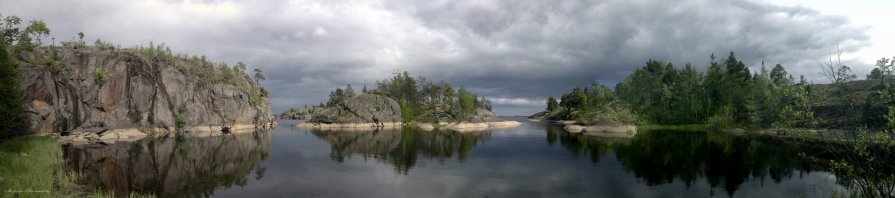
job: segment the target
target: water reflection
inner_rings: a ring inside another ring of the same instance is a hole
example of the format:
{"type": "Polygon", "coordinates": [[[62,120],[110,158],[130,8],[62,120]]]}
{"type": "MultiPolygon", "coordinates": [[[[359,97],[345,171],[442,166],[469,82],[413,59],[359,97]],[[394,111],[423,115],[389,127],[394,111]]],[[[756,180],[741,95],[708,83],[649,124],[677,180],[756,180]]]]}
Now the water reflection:
{"type": "Polygon", "coordinates": [[[628,139],[609,139],[569,133],[557,127],[547,127],[547,139],[550,144],[558,143],[575,155],[588,155],[595,164],[610,151],[615,151],[615,155],[625,171],[632,173],[637,179],[649,186],[671,183],[676,180],[684,183],[688,188],[703,177],[711,188],[723,188],[730,197],[738,190],[739,186],[748,180],[757,180],[763,183],[768,177],[777,184],[794,176],[800,177],[813,171],[822,171],[824,164],[807,156],[805,152],[814,152],[806,145],[769,138],[736,136],[719,132],[675,131],[641,131],[635,137],[628,139]]]}
{"type": "Polygon", "coordinates": [[[410,127],[400,129],[386,129],[374,131],[334,131],[312,130],[311,132],[319,138],[331,144],[331,156],[333,160],[341,162],[355,154],[360,154],[363,158],[372,157],[382,162],[393,165],[396,171],[406,174],[412,167],[416,166],[419,157],[444,161],[456,155],[461,162],[467,158],[475,146],[488,140],[490,136],[490,132],[472,132],[464,133],[449,131],[425,131],[410,127]]]}
{"type": "Polygon", "coordinates": [[[126,194],[130,192],[150,193],[162,197],[187,197],[211,196],[217,187],[245,186],[248,175],[254,172],[254,179],[262,179],[266,170],[258,165],[267,158],[270,151],[271,134],[269,130],[234,134],[224,134],[212,136],[195,134],[191,135],[182,135],[177,138],[148,138],[132,143],[119,143],[102,147],[65,147],[64,151],[67,167],[73,170],[80,170],[84,177],[82,182],[91,186],[100,186],[113,190],[118,194],[126,194]]]}

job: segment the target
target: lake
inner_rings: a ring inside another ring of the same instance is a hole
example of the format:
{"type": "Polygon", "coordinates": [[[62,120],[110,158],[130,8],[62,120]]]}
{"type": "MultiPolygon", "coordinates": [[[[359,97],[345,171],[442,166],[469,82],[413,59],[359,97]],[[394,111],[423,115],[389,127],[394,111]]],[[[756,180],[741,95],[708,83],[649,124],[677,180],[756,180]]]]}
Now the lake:
{"type": "Polygon", "coordinates": [[[166,197],[196,196],[231,197],[729,197],[811,197],[826,196],[842,188],[826,169],[826,162],[809,157],[813,150],[807,146],[766,137],[736,136],[720,132],[655,130],[639,132],[635,137],[627,139],[608,139],[564,132],[561,128],[546,124],[526,121],[521,117],[508,117],[523,123],[519,127],[474,133],[428,132],[411,129],[372,131],[321,131],[293,127],[300,121],[280,120],[279,127],[272,130],[220,135],[185,135],[175,138],[144,139],[133,143],[122,142],[102,147],[66,147],[64,152],[67,168],[80,171],[86,176],[85,184],[113,189],[118,192],[144,192],[166,197]]]}

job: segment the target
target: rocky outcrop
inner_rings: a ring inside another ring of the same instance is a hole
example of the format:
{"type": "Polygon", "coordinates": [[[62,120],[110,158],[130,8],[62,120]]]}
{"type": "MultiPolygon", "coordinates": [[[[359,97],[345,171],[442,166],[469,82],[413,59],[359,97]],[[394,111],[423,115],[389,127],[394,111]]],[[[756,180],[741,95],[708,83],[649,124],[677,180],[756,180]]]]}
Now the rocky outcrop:
{"type": "Polygon", "coordinates": [[[29,54],[30,60],[46,60],[52,63],[49,67],[38,61],[22,61],[21,78],[28,103],[26,115],[30,133],[42,134],[58,132],[74,134],[88,132],[99,134],[109,130],[136,129],[149,135],[162,135],[176,131],[178,127],[186,131],[225,130],[244,128],[261,128],[272,127],[276,122],[270,111],[270,102],[263,88],[240,71],[229,79],[214,81],[206,78],[222,72],[222,68],[206,62],[162,54],[153,56],[134,49],[115,49],[66,45],[66,47],[42,48],[33,54],[29,54]],[[202,76],[195,71],[200,67],[207,73],[202,76]]]}
{"type": "Polygon", "coordinates": [[[280,119],[303,120],[307,120],[310,119],[313,115],[319,111],[323,110],[325,108],[321,107],[314,106],[312,107],[307,107],[296,109],[291,109],[288,111],[281,113],[279,116],[280,119]]]}
{"type": "Polygon", "coordinates": [[[615,102],[611,102],[598,110],[591,112],[594,114],[587,120],[582,121],[573,119],[580,112],[575,112],[565,109],[559,109],[552,111],[545,111],[539,112],[528,117],[529,120],[535,122],[546,121],[556,125],[563,126],[563,129],[571,133],[585,133],[586,135],[606,137],[633,137],[637,132],[636,126],[633,124],[633,117],[625,107],[615,102]]]}
{"type": "Polygon", "coordinates": [[[442,128],[460,132],[484,131],[486,130],[515,127],[522,124],[516,121],[506,120],[498,117],[492,112],[482,108],[478,108],[473,116],[469,120],[456,123],[443,122],[431,123],[417,123],[415,126],[423,130],[433,130],[442,128]]]}
{"type": "Polygon", "coordinates": [[[564,130],[573,133],[584,133],[591,136],[610,137],[632,137],[637,134],[637,127],[632,124],[627,124],[616,122],[609,122],[609,121],[594,123],[590,125],[584,125],[579,123],[575,121],[555,121],[551,123],[562,125],[564,130]]]}
{"type": "Polygon", "coordinates": [[[148,136],[136,129],[130,128],[132,129],[117,129],[107,130],[100,132],[91,132],[79,133],[66,136],[63,137],[62,141],[70,144],[77,145],[93,144],[94,143],[113,144],[120,141],[128,142],[133,141],[141,139],[148,136]]]}
{"type": "MultiPolygon", "coordinates": [[[[390,98],[383,96],[371,94],[363,94],[347,100],[339,105],[318,111],[311,119],[298,125],[299,127],[323,129],[336,130],[361,130],[391,128],[399,128],[404,126],[401,110],[398,102],[390,98]]],[[[437,118],[435,123],[416,122],[413,126],[426,130],[431,130],[444,128],[456,131],[477,131],[491,129],[513,127],[517,126],[521,123],[510,121],[498,117],[492,112],[482,108],[478,108],[472,116],[468,120],[456,123],[450,123],[437,118]]],[[[426,115],[439,115],[444,113],[437,110],[430,110],[430,112],[422,112],[426,115]]]]}
{"type": "Polygon", "coordinates": [[[371,94],[363,94],[358,96],[351,98],[336,106],[324,109],[318,112],[307,122],[300,124],[301,127],[328,128],[376,128],[402,126],[402,120],[400,107],[397,101],[390,98],[383,96],[371,94]]]}
{"type": "Polygon", "coordinates": [[[475,122],[462,122],[458,123],[448,124],[445,128],[455,131],[463,132],[478,131],[497,129],[505,128],[509,128],[519,126],[521,123],[514,121],[502,120],[504,121],[475,122]]]}
{"type": "Polygon", "coordinates": [[[559,120],[563,119],[562,116],[562,111],[545,111],[539,112],[530,116],[527,118],[531,121],[535,121],[552,120],[559,120]]]}

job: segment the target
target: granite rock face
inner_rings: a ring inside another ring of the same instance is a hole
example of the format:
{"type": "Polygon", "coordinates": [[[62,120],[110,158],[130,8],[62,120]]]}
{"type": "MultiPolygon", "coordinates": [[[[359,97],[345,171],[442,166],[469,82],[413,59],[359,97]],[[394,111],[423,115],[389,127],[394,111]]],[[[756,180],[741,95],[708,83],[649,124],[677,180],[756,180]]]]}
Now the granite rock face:
{"type": "Polygon", "coordinates": [[[371,94],[363,94],[352,98],[334,107],[327,108],[316,113],[308,122],[312,123],[331,124],[336,123],[340,124],[363,123],[397,123],[402,122],[401,111],[399,104],[393,99],[383,96],[371,94]]]}
{"type": "Polygon", "coordinates": [[[494,113],[485,109],[481,108],[477,108],[475,114],[467,121],[466,122],[476,123],[489,122],[500,122],[507,121],[507,120],[500,118],[494,113]]]}
{"type": "MultiPolygon", "coordinates": [[[[132,49],[106,49],[94,47],[56,47],[51,58],[49,47],[28,56],[38,59],[55,60],[59,67],[47,66],[42,63],[22,61],[20,72],[22,84],[25,89],[27,123],[29,124],[28,133],[41,134],[58,132],[71,133],[90,132],[97,133],[117,129],[137,129],[150,135],[164,134],[176,131],[178,124],[186,130],[218,130],[234,128],[266,128],[275,125],[275,119],[271,113],[269,99],[262,87],[239,71],[228,83],[208,81],[182,68],[201,67],[187,58],[166,58],[159,56],[150,56],[132,49]]],[[[208,73],[222,72],[218,66],[208,66],[208,73]]]]}

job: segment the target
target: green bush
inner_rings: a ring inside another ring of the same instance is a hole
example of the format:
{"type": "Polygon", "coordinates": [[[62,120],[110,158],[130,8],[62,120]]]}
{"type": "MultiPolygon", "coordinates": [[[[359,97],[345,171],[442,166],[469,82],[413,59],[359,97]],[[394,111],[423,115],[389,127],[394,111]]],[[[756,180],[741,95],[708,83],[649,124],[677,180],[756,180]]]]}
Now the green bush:
{"type": "Polygon", "coordinates": [[[185,104],[181,104],[177,112],[177,114],[175,118],[175,123],[177,128],[183,128],[185,125],[188,118],[187,111],[185,104]]]}
{"type": "Polygon", "coordinates": [[[102,69],[101,68],[94,72],[94,76],[96,84],[101,87],[104,85],[106,78],[107,75],[106,72],[102,69]]]}
{"type": "Polygon", "coordinates": [[[269,91],[267,89],[263,88],[261,90],[262,97],[269,97],[269,91]]]}
{"type": "Polygon", "coordinates": [[[710,128],[715,129],[720,129],[732,126],[734,123],[734,119],[732,111],[730,107],[723,107],[717,114],[709,118],[708,119],[708,124],[710,128]]]}
{"type": "Polygon", "coordinates": [[[407,123],[409,123],[415,120],[415,115],[413,111],[413,107],[404,99],[401,99],[399,103],[402,115],[403,120],[407,123]]]}

